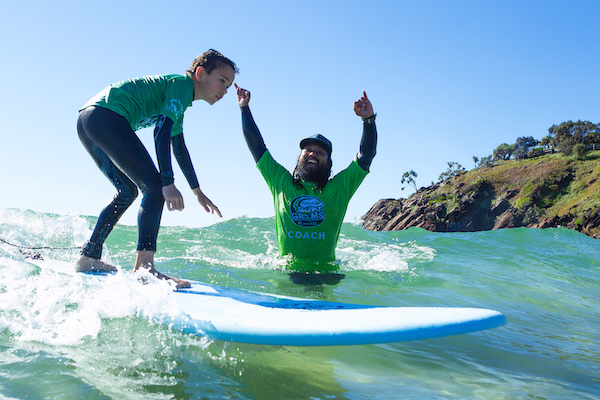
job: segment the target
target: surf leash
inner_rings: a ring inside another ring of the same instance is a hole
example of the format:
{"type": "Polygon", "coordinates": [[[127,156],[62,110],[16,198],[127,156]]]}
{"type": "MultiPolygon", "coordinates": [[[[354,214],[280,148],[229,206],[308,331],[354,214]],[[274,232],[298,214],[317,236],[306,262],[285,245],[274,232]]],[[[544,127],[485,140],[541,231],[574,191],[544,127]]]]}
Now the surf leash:
{"type": "Polygon", "coordinates": [[[46,246],[34,247],[19,245],[9,242],[7,240],[0,238],[0,242],[13,247],[19,248],[21,253],[27,258],[38,259],[43,259],[40,253],[34,251],[33,253],[24,251],[23,249],[28,250],[68,250],[81,249],[81,246],[75,247],[50,247],[46,246]]]}
{"type": "Polygon", "coordinates": [[[34,250],[41,250],[45,249],[52,250],[66,250],[81,249],[81,246],[73,247],[32,247],[14,244],[7,241],[1,238],[0,237],[0,242],[2,242],[8,245],[19,248],[23,249],[34,250]]]}

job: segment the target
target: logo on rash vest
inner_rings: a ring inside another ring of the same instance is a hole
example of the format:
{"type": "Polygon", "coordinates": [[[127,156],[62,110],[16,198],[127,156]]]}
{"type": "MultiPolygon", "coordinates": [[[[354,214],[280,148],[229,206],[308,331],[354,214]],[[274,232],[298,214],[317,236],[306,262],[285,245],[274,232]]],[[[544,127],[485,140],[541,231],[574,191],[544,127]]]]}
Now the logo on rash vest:
{"type": "Polygon", "coordinates": [[[177,99],[171,99],[165,107],[166,110],[172,113],[176,116],[177,119],[179,119],[184,110],[183,104],[177,99]]]}
{"type": "Polygon", "coordinates": [[[319,197],[303,195],[304,196],[299,196],[293,199],[290,204],[290,213],[292,221],[297,225],[303,227],[316,227],[323,223],[325,219],[324,204],[319,197]]]}

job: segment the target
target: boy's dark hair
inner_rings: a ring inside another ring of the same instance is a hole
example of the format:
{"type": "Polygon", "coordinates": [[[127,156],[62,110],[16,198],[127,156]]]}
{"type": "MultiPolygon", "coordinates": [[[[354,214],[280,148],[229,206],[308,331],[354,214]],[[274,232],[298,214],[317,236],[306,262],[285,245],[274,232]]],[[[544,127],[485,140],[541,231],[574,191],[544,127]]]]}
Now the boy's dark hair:
{"type": "Polygon", "coordinates": [[[204,53],[199,56],[195,58],[190,67],[186,73],[189,75],[193,75],[198,67],[201,66],[205,69],[207,74],[210,74],[213,70],[222,66],[229,66],[233,69],[235,74],[239,74],[239,70],[234,62],[229,59],[219,52],[213,49],[210,49],[204,53]]]}

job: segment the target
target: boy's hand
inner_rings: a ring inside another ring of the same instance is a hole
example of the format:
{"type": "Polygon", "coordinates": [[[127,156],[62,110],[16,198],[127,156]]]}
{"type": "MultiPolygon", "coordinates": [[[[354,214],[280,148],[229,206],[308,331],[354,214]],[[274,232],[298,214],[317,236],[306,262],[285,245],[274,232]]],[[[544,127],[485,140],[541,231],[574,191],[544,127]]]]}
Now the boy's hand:
{"type": "Polygon", "coordinates": [[[180,211],[184,209],[184,202],[183,198],[181,194],[174,184],[162,187],[162,193],[169,211],[176,210],[180,211]]]}
{"type": "Polygon", "coordinates": [[[251,95],[250,92],[242,88],[238,87],[238,85],[234,83],[234,85],[237,91],[238,101],[240,107],[247,107],[249,103],[251,95]]]}
{"type": "Polygon", "coordinates": [[[211,200],[206,197],[200,189],[199,187],[195,189],[193,189],[193,191],[202,207],[204,208],[206,212],[212,212],[214,215],[215,211],[218,215],[218,216],[222,218],[222,215],[219,209],[213,204],[211,200]]]}
{"type": "Polygon", "coordinates": [[[364,119],[369,118],[374,115],[373,107],[371,103],[367,97],[366,92],[363,91],[363,96],[358,100],[354,104],[354,110],[357,115],[364,119]]]}

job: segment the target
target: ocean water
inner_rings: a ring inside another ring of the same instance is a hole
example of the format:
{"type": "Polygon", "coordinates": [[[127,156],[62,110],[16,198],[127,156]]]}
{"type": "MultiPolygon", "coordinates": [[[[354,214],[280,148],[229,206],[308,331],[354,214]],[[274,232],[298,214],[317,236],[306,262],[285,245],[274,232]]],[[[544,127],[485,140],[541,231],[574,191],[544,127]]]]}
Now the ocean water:
{"type": "MultiPolygon", "coordinates": [[[[165,227],[160,232],[157,269],[173,275],[216,284],[306,298],[391,306],[451,306],[493,308],[506,314],[507,326],[477,333],[426,340],[374,345],[317,347],[263,346],[210,340],[205,337],[182,334],[154,321],[171,307],[171,293],[164,281],[143,285],[124,280],[107,286],[85,278],[39,269],[16,247],[0,242],[0,399],[11,399],[600,399],[600,242],[568,229],[529,230],[524,228],[472,233],[432,233],[417,228],[399,232],[368,232],[353,224],[344,224],[337,252],[345,278],[337,285],[303,285],[292,282],[276,256],[277,250],[273,219],[240,218],[203,228],[165,227]]],[[[44,258],[73,262],[78,256],[77,247],[88,238],[95,219],[90,217],[55,215],[22,210],[0,210],[0,239],[22,246],[62,248],[38,250],[44,258]]],[[[135,257],[136,227],[118,225],[106,243],[105,260],[130,270],[135,257]]]]}

